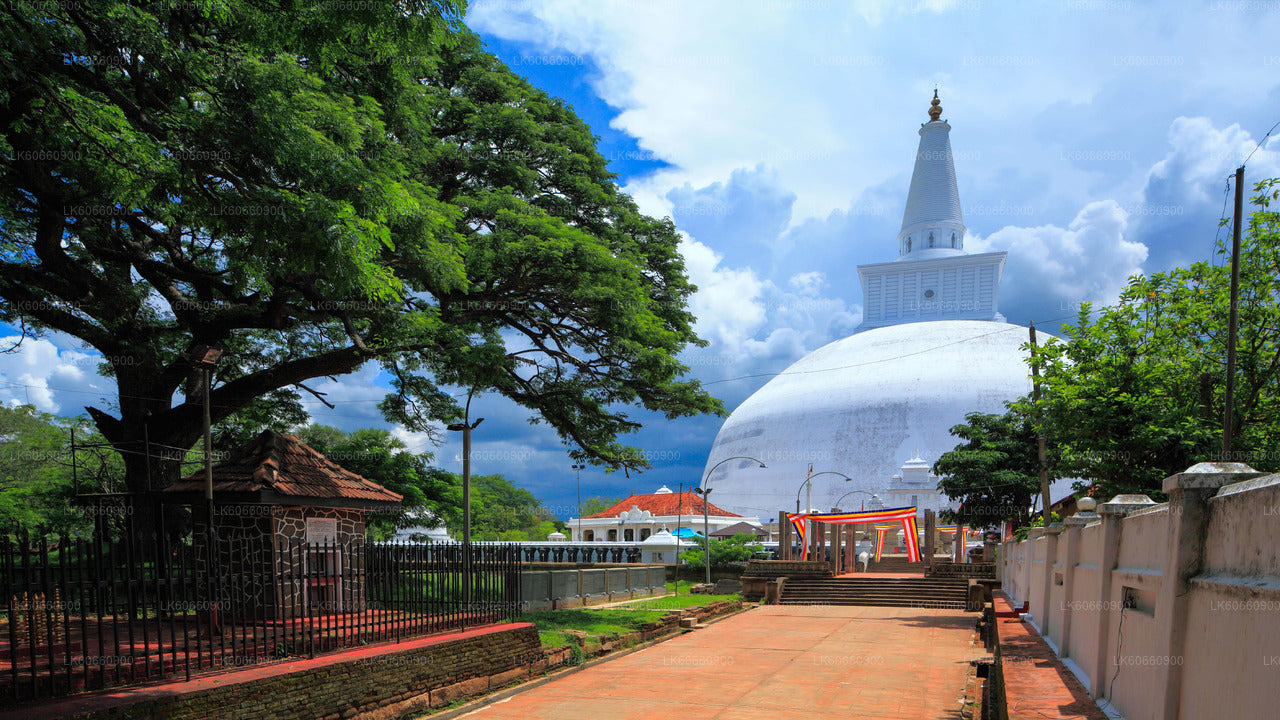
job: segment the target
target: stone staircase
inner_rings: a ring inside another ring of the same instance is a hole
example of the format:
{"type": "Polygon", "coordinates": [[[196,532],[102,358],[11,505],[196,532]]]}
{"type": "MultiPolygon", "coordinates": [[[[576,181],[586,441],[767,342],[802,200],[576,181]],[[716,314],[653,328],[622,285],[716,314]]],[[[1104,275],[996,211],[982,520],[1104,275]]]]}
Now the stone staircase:
{"type": "Polygon", "coordinates": [[[786,605],[838,605],[931,608],[965,610],[968,593],[968,580],[961,578],[896,578],[841,577],[837,578],[794,578],[785,581],[779,603],[786,605]]]}

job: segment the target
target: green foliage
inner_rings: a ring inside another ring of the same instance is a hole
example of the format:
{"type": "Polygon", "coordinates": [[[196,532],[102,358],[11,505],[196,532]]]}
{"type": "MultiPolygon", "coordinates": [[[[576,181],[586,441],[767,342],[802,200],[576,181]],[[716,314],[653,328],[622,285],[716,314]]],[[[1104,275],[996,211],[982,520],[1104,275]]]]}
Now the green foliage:
{"type": "MultiPolygon", "coordinates": [[[[39,528],[73,534],[87,532],[92,525],[92,517],[83,506],[73,503],[74,486],[71,429],[76,431],[75,463],[82,493],[99,493],[121,490],[123,470],[118,454],[106,447],[103,439],[89,428],[84,418],[66,419],[40,412],[31,406],[11,407],[0,405],[0,526],[21,525],[32,530],[39,528]]],[[[114,512],[106,516],[115,521],[124,520],[124,512],[114,512]]]]}
{"type": "MultiPolygon", "coordinates": [[[[1044,527],[1044,518],[1042,513],[1033,518],[1030,522],[1017,528],[1014,534],[1017,540],[1021,541],[1026,539],[1031,528],[1040,527],[1044,527]]],[[[1061,522],[1062,519],[1058,512],[1050,511],[1050,524],[1061,522]]]]}
{"type": "Polygon", "coordinates": [[[449,477],[428,464],[432,456],[428,453],[417,454],[407,451],[405,444],[386,430],[369,428],[348,432],[322,425],[309,425],[295,431],[301,440],[344,468],[361,475],[403,496],[401,512],[368,514],[368,533],[375,539],[384,539],[394,533],[396,528],[421,524],[430,525],[447,522],[449,518],[456,516],[460,525],[461,489],[454,488],[449,477]]]}
{"type": "Polygon", "coordinates": [[[212,407],[222,446],[235,446],[259,427],[295,424],[308,379],[346,374],[374,361],[393,377],[393,391],[380,406],[388,419],[422,432],[459,419],[460,409],[444,387],[498,393],[531,410],[565,441],[575,459],[614,468],[642,469],[647,460],[618,438],[639,428],[628,408],[642,407],[671,418],[723,410],[676,358],[688,346],[706,344],[694,334],[688,283],[673,223],[644,216],[616,185],[588,127],[565,105],[509,71],[462,24],[459,0],[414,0],[303,4],[284,13],[271,2],[75,2],[20,2],[0,14],[0,172],[0,320],[38,332],[65,332],[100,353],[117,384],[116,416],[94,407],[91,416],[105,438],[123,452],[130,489],[173,481],[181,470],[176,460],[129,455],[148,429],[152,443],[190,449],[201,435],[200,381],[191,369],[192,353],[202,344],[226,350],[213,378],[212,407]]]}
{"type": "MultiPolygon", "coordinates": [[[[713,568],[733,563],[743,562],[748,560],[763,547],[757,540],[755,536],[749,533],[740,533],[726,539],[711,538],[710,543],[711,562],[713,568]]],[[[704,567],[704,549],[700,548],[684,551],[680,556],[681,560],[691,569],[699,569],[704,567]]]]}
{"type": "MultiPolygon", "coordinates": [[[[1039,462],[1035,427],[1024,406],[1016,405],[1003,414],[967,413],[966,423],[952,427],[951,434],[965,441],[939,457],[931,470],[940,477],[939,487],[950,499],[962,501],[959,512],[944,510],[939,516],[943,521],[989,527],[1007,520],[1024,522],[1040,492],[1039,462]]],[[[1053,456],[1047,456],[1050,481],[1058,477],[1053,456]]]]}
{"type": "Polygon", "coordinates": [[[581,508],[581,516],[585,517],[605,511],[622,501],[622,497],[613,497],[593,496],[582,501],[581,508]]]}
{"type": "MultiPolygon", "coordinates": [[[[1096,313],[1085,305],[1074,325],[1063,327],[1069,343],[1050,342],[1043,351],[1045,432],[1060,451],[1062,475],[1088,478],[1094,494],[1107,498],[1119,493],[1144,493],[1160,499],[1161,479],[1199,462],[1220,458],[1230,293],[1229,246],[1219,243],[1217,262],[1200,262],[1168,272],[1132,278],[1117,304],[1096,313]]],[[[1254,206],[1241,246],[1235,396],[1231,460],[1243,460],[1264,471],[1280,470],[1280,460],[1272,450],[1280,439],[1280,215],[1268,208],[1277,196],[1277,180],[1258,183],[1254,206]]]]}

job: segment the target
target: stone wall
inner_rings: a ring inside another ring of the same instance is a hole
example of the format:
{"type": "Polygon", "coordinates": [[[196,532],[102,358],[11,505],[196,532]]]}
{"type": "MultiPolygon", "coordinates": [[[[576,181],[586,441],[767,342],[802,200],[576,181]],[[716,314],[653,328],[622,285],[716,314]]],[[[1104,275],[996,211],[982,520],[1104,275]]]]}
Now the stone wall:
{"type": "Polygon", "coordinates": [[[1006,541],[999,552],[1002,587],[1015,604],[1029,603],[1027,619],[1039,630],[1095,697],[1106,700],[1128,720],[1186,720],[1210,717],[1270,717],[1280,705],[1280,475],[1263,476],[1238,463],[1204,463],[1164,480],[1170,502],[1157,504],[1145,496],[1124,495],[1046,528],[1033,528],[1027,541],[1006,541]]]}
{"type": "Polygon", "coordinates": [[[203,689],[171,693],[154,693],[126,707],[99,708],[66,715],[69,720],[103,720],[126,717],[136,720],[234,720],[269,717],[273,720],[334,720],[356,716],[398,718],[516,682],[544,671],[547,664],[534,625],[518,623],[486,628],[415,643],[404,643],[409,649],[368,648],[363,657],[351,658],[351,652],[336,660],[322,659],[272,667],[281,671],[276,674],[247,680],[248,675],[263,675],[274,668],[259,668],[221,677],[221,684],[209,684],[203,689]]]}
{"type": "Polygon", "coordinates": [[[665,567],[661,565],[629,565],[604,568],[530,569],[527,565],[521,572],[521,588],[522,608],[527,611],[549,610],[611,602],[662,594],[666,592],[665,567]]]}

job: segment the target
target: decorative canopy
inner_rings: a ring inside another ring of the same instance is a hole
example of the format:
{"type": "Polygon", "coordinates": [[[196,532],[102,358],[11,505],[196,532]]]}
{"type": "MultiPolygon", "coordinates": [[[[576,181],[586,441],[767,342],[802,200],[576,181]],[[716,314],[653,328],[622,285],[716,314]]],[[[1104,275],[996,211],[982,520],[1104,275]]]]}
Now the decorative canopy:
{"type": "MultiPolygon", "coordinates": [[[[215,501],[226,504],[267,504],[382,509],[399,505],[403,497],[329,460],[295,436],[266,430],[248,445],[213,467],[213,488],[215,501]]],[[[195,501],[204,496],[205,476],[202,470],[185,477],[165,488],[164,492],[174,499],[195,501]]]]}

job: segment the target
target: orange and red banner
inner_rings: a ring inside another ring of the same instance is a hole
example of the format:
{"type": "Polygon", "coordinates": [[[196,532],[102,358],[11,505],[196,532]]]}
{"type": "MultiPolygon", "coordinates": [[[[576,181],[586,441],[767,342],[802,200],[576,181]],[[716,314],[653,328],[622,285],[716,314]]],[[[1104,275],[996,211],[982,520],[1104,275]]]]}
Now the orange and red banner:
{"type": "MultiPolygon", "coordinates": [[[[907,507],[845,513],[789,513],[788,518],[794,527],[801,542],[802,552],[802,559],[807,559],[808,553],[806,539],[806,521],[836,524],[856,524],[892,521],[900,521],[903,531],[908,555],[910,562],[919,562],[920,556],[916,520],[917,507],[907,507]]],[[[877,560],[880,554],[878,549],[877,560]]]]}

